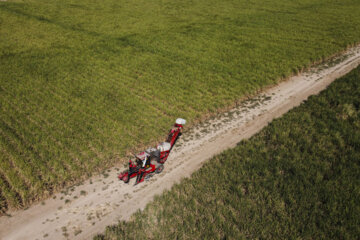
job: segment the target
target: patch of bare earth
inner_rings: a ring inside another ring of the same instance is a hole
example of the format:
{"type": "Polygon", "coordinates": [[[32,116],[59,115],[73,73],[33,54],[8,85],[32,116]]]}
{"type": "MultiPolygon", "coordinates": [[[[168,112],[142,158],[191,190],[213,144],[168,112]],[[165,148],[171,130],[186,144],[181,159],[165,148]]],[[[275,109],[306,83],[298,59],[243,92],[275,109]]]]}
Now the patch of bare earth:
{"type": "Polygon", "coordinates": [[[279,117],[305,100],[311,95],[316,94],[327,87],[330,83],[359,65],[360,61],[360,45],[346,51],[342,56],[327,63],[312,69],[277,85],[246,101],[234,109],[185,132],[173,150],[165,165],[164,171],[160,174],[153,177],[148,181],[133,187],[134,179],[128,185],[117,180],[117,174],[121,171],[114,167],[103,174],[90,179],[84,184],[58,194],[42,203],[33,206],[26,210],[8,212],[10,216],[1,216],[0,221],[0,239],[85,239],[89,239],[96,234],[104,231],[107,225],[116,224],[118,220],[127,220],[136,210],[144,208],[148,202],[152,200],[154,196],[162,192],[200,168],[205,161],[228,148],[232,148],[242,139],[250,137],[260,130],[275,118],[279,117]]]}

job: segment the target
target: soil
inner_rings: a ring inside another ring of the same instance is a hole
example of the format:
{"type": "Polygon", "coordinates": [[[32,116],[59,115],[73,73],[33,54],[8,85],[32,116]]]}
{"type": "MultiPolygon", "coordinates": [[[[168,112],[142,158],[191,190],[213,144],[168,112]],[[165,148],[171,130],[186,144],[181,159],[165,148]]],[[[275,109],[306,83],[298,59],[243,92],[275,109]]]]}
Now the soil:
{"type": "Polygon", "coordinates": [[[128,185],[117,179],[117,176],[125,166],[116,166],[102,174],[88,180],[82,185],[73,187],[57,194],[52,198],[33,206],[26,210],[8,212],[8,216],[0,216],[0,239],[40,239],[89,239],[95,235],[104,231],[106,226],[116,223],[120,220],[128,220],[134,212],[145,207],[153,198],[191,174],[200,168],[202,164],[213,156],[227,149],[235,146],[241,140],[250,137],[259,131],[275,118],[279,117],[294,107],[299,105],[311,95],[317,94],[337,78],[344,75],[360,64],[360,45],[346,51],[340,56],[280,83],[270,88],[233,109],[186,131],[177,143],[165,164],[165,168],[163,172],[136,186],[133,178],[128,185]]]}

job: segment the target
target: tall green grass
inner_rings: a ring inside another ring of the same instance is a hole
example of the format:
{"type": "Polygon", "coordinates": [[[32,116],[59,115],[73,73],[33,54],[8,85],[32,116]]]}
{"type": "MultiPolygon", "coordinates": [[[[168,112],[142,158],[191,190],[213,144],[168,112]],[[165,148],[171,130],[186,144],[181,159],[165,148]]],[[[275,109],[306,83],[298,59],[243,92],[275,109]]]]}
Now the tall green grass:
{"type": "Polygon", "coordinates": [[[335,81],[330,87],[319,95],[311,97],[308,101],[275,121],[249,140],[241,141],[238,146],[213,158],[189,178],[176,185],[170,190],[155,198],[142,212],[138,212],[127,222],[122,222],[117,225],[108,227],[103,235],[99,235],[94,239],[357,239],[360,234],[360,148],[360,66],[348,75],[335,81]]]}
{"type": "Polygon", "coordinates": [[[275,82],[281,78],[358,42],[360,34],[360,3],[356,0],[336,1],[332,0],[292,1],[279,0],[263,1],[228,0],[224,1],[150,0],[107,0],[101,1],[83,0],[79,1],[67,0],[8,0],[0,4],[0,200],[1,211],[10,207],[22,207],[37,199],[45,197],[70,182],[76,181],[113,164],[128,151],[137,146],[148,144],[163,135],[176,117],[185,117],[191,122],[207,114],[232,104],[246,95],[275,82]]]}

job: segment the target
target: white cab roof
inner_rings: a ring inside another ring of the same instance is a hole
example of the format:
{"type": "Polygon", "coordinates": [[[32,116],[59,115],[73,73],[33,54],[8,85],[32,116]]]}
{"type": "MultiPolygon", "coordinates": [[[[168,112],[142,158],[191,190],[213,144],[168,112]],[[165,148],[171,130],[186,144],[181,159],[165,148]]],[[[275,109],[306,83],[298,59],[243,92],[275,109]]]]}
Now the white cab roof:
{"type": "Polygon", "coordinates": [[[164,142],[160,143],[157,147],[157,149],[161,151],[161,152],[168,151],[170,150],[171,146],[171,144],[167,142],[164,142]]]}

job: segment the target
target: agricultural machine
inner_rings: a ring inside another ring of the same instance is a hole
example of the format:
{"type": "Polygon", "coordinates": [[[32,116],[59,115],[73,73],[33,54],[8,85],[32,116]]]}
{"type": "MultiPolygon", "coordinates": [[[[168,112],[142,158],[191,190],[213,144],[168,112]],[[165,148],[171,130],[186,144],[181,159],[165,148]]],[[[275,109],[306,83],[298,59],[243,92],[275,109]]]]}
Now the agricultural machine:
{"type": "Polygon", "coordinates": [[[130,182],[130,179],[136,177],[135,185],[149,178],[155,174],[161,173],[164,169],[164,165],[173,147],[180,136],[184,125],[186,124],[186,120],[178,118],[175,123],[173,127],[169,132],[166,141],[158,144],[156,148],[149,148],[142,152],[134,156],[135,159],[129,161],[129,169],[119,174],[118,178],[126,183],[130,182]]]}

